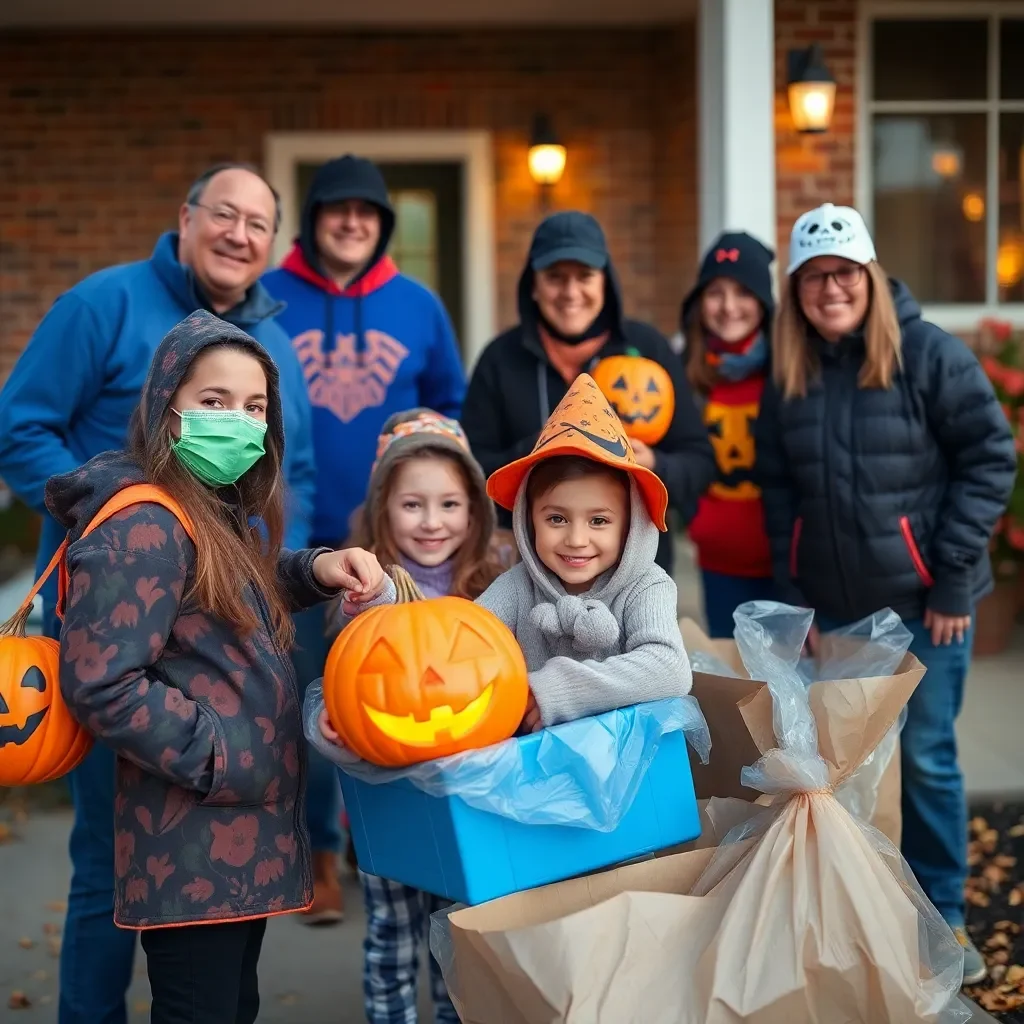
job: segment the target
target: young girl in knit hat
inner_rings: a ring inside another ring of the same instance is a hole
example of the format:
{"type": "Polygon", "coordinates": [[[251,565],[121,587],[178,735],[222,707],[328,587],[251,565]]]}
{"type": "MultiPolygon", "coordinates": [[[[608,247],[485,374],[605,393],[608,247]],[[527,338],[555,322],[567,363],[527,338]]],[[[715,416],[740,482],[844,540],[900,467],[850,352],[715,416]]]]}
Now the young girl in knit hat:
{"type": "MultiPolygon", "coordinates": [[[[524,725],[537,729],[639,703],[688,694],[692,684],[691,669],[676,620],[677,596],[675,582],[655,563],[659,531],[666,530],[667,491],[655,473],[639,465],[621,423],[590,375],[581,373],[550,417],[530,454],[493,473],[486,491],[501,507],[511,510],[521,562],[499,576],[477,600],[511,628],[526,657],[531,695],[524,725]]],[[[376,604],[393,602],[397,596],[390,578],[376,604]]],[[[319,730],[334,743],[338,740],[321,709],[319,730]]],[[[371,606],[345,600],[346,614],[371,606]]],[[[314,720],[313,708],[307,708],[306,721],[314,720]]]]}
{"type": "MultiPolygon", "coordinates": [[[[389,418],[380,437],[366,501],[354,517],[354,534],[385,566],[403,565],[427,598],[451,595],[477,599],[504,568],[491,542],[496,519],[482,470],[471,455],[461,425],[428,409],[415,409],[389,418]]],[[[430,915],[449,902],[405,885],[359,871],[367,914],[364,969],[365,1010],[370,1024],[416,1020],[416,990],[420,941],[426,938],[430,915]]],[[[457,1024],[459,1018],[449,999],[439,965],[430,957],[430,977],[437,1024],[457,1024]]],[[[352,607],[337,601],[328,613],[328,630],[335,635],[347,624],[352,607]]]]}

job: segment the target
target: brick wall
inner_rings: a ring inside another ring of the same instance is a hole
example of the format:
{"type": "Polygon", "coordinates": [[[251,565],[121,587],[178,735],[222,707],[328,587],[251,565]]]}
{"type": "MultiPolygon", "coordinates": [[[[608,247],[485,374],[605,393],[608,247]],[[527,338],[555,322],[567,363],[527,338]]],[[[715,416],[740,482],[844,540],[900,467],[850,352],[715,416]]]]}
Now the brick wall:
{"type": "Polygon", "coordinates": [[[785,265],[790,232],[794,221],[801,213],[827,201],[848,205],[854,203],[855,91],[857,0],[775,0],[776,56],[776,90],[777,214],[780,263],[785,265]],[[787,54],[790,49],[804,48],[816,42],[821,44],[826,62],[837,82],[835,109],[830,131],[821,135],[801,135],[794,130],[786,96],[787,54]]]}
{"type": "Polygon", "coordinates": [[[264,135],[270,131],[364,131],[378,129],[488,129],[494,132],[499,323],[515,320],[514,285],[540,208],[525,162],[530,122],[536,109],[551,112],[569,150],[566,174],[554,193],[554,205],[589,209],[604,223],[619,268],[629,311],[671,331],[685,280],[692,274],[696,216],[693,24],[670,30],[456,32],[407,34],[229,35],[7,35],[0,44],[0,373],[5,373],[55,296],[85,275],[111,263],[148,256],[156,236],[172,224],[188,184],[203,166],[222,159],[261,160],[264,135]]]}

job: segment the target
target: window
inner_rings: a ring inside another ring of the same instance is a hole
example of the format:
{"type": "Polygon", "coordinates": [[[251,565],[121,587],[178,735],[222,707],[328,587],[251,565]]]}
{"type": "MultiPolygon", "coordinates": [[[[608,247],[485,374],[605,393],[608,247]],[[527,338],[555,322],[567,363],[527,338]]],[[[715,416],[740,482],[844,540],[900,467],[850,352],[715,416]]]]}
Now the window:
{"type": "Polygon", "coordinates": [[[438,291],[437,268],[437,199],[435,194],[428,190],[403,189],[391,191],[390,198],[396,214],[396,228],[390,251],[400,269],[406,274],[433,290],[438,291]]]}
{"type": "Polygon", "coordinates": [[[872,227],[880,261],[891,274],[904,280],[923,304],[947,306],[974,317],[981,307],[1024,303],[1024,3],[902,4],[889,3],[877,6],[867,23],[870,67],[863,80],[866,103],[865,143],[870,147],[863,164],[862,205],[872,227]]]}

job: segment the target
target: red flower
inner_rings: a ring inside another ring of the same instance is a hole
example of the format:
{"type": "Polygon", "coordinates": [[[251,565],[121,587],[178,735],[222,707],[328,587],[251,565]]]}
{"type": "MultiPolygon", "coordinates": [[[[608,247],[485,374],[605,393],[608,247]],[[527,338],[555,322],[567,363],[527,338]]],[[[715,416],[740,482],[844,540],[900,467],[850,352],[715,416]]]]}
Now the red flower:
{"type": "Polygon", "coordinates": [[[170,875],[176,870],[175,865],[168,863],[169,859],[169,854],[165,854],[159,859],[153,856],[147,857],[146,867],[147,873],[154,877],[155,881],[156,887],[159,890],[170,875]]]}
{"type": "Polygon", "coordinates": [[[1008,395],[1014,398],[1021,397],[1024,393],[1024,371],[1017,369],[1006,367],[1003,371],[1002,388],[1008,395]]]}
{"type": "Polygon", "coordinates": [[[256,864],[255,872],[255,884],[258,886],[264,886],[284,876],[285,867],[282,858],[276,856],[276,858],[264,860],[256,864]]]}
{"type": "Polygon", "coordinates": [[[252,815],[239,815],[228,826],[214,821],[210,825],[213,836],[210,855],[212,860],[220,860],[234,867],[242,867],[254,857],[259,828],[258,819],[252,815]]]}
{"type": "Polygon", "coordinates": [[[126,890],[126,899],[128,903],[133,903],[143,901],[148,898],[148,881],[144,878],[134,878],[127,883],[126,890]]]}
{"type": "Polygon", "coordinates": [[[114,608],[110,618],[111,625],[115,627],[126,626],[133,627],[137,625],[138,621],[138,608],[135,604],[122,601],[114,608]]]}
{"type": "Polygon", "coordinates": [[[1011,522],[1008,527],[1006,536],[1011,547],[1018,551],[1024,551],[1024,527],[1016,522],[1011,522]]]}
{"type": "Polygon", "coordinates": [[[287,835],[278,835],[275,839],[275,844],[278,850],[282,853],[289,856],[290,861],[293,865],[296,859],[297,851],[297,844],[295,839],[294,832],[287,835]]]}
{"type": "MultiPolygon", "coordinates": [[[[79,639],[72,640],[69,634],[66,644],[65,660],[73,662],[76,677],[79,682],[89,684],[101,681],[106,674],[109,662],[118,652],[117,646],[109,645],[101,651],[99,643],[93,642],[83,642],[79,639]]],[[[84,630],[74,632],[86,635],[84,630]]]]}
{"type": "Polygon", "coordinates": [[[164,530],[157,524],[138,524],[130,528],[127,539],[127,549],[149,551],[154,548],[161,548],[167,540],[167,536],[164,530]]]}
{"type": "Polygon", "coordinates": [[[118,831],[115,836],[115,873],[117,877],[124,877],[129,868],[135,847],[135,838],[133,834],[125,831],[118,831]]]}
{"type": "Polygon", "coordinates": [[[182,887],[182,894],[188,897],[193,903],[206,902],[211,898],[214,892],[214,885],[210,880],[203,878],[197,876],[192,882],[188,883],[182,887]]]}
{"type": "Polygon", "coordinates": [[[1004,321],[993,318],[986,318],[981,321],[980,326],[981,330],[987,333],[995,340],[1004,343],[1010,339],[1013,333],[1013,325],[1008,321],[1004,321]]]}
{"type": "Polygon", "coordinates": [[[143,601],[147,614],[149,613],[155,603],[161,598],[166,595],[166,591],[158,586],[158,577],[140,578],[136,583],[135,591],[137,596],[143,601]]]}

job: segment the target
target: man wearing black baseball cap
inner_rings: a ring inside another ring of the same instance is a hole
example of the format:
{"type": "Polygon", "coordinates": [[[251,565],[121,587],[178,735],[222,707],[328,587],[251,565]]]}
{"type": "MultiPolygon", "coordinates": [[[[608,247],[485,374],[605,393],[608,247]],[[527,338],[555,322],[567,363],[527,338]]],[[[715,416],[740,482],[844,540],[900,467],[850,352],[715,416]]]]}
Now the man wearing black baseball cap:
{"type": "MultiPolygon", "coordinates": [[[[269,293],[288,304],[276,320],[287,332],[302,364],[310,397],[317,476],[311,543],[335,548],[348,535],[350,515],[365,499],[379,434],[389,417],[410,408],[427,407],[447,416],[458,417],[465,389],[464,372],[449,316],[437,295],[404,274],[386,253],[395,228],[395,216],[384,177],[373,161],[347,154],[318,168],[305,199],[299,237],[280,267],[262,279],[269,293]]],[[[310,924],[335,922],[342,917],[342,895],[338,880],[340,791],[334,767],[311,751],[307,787],[307,819],[314,856],[314,904],[304,919],[310,924]]],[[[297,643],[293,659],[301,687],[322,674],[327,652],[322,608],[296,615],[297,643]]]]}
{"type": "MultiPolygon", "coordinates": [[[[475,456],[488,474],[530,452],[546,420],[580,372],[588,372],[606,357],[627,354],[639,355],[662,365],[671,375],[676,410],[664,436],[654,447],[632,438],[636,459],[661,477],[669,493],[670,503],[685,524],[694,515],[698,500],[715,476],[714,456],[679,359],[662,334],[649,324],[624,317],[619,283],[602,228],[593,215],[566,210],[547,217],[535,231],[518,289],[519,324],[491,341],[481,355],[472,375],[461,418],[475,456]]],[[[672,535],[662,534],[657,563],[671,572],[672,535]]],[[[501,526],[510,527],[510,516],[500,512],[501,526]]]]}

